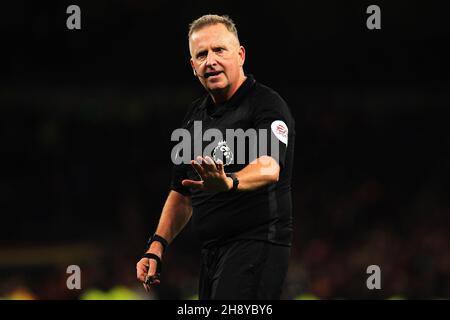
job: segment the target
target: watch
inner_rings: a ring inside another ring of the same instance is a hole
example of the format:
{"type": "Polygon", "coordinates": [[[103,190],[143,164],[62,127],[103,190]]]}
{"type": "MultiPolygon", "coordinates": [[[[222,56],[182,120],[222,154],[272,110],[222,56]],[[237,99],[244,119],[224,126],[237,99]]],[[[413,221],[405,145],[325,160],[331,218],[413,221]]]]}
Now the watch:
{"type": "Polygon", "coordinates": [[[229,191],[237,191],[238,185],[239,185],[239,181],[235,173],[227,173],[226,176],[232,178],[233,182],[233,186],[232,187],[229,191]]]}

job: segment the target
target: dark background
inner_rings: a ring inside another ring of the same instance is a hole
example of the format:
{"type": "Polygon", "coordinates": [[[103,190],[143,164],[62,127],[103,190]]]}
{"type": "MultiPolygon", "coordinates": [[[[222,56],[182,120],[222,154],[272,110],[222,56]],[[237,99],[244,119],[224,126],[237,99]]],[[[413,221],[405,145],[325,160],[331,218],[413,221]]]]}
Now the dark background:
{"type": "Polygon", "coordinates": [[[200,247],[188,226],[166,253],[162,285],[148,297],[135,279],[135,265],[144,249],[146,238],[154,231],[170,183],[170,134],[179,125],[190,102],[203,94],[203,89],[191,73],[187,37],[188,23],[206,13],[229,14],[237,25],[240,39],[248,52],[244,70],[280,93],[289,105],[296,120],[297,135],[293,184],[295,233],[291,264],[283,298],[450,298],[449,214],[450,84],[449,74],[450,6],[437,2],[297,1],[293,2],[169,1],[78,1],[38,2],[8,1],[1,4],[0,139],[2,164],[0,168],[0,298],[74,299],[85,298],[95,289],[102,290],[89,297],[102,298],[120,285],[125,292],[118,298],[189,298],[195,296],[200,247]],[[80,265],[82,272],[82,291],[66,289],[67,265],[80,265]],[[366,29],[366,8],[372,4],[380,5],[382,30],[366,29]],[[66,8],[73,3],[81,7],[81,30],[66,29],[66,8]],[[382,290],[368,290],[366,268],[374,264],[381,267],[382,290]]]}

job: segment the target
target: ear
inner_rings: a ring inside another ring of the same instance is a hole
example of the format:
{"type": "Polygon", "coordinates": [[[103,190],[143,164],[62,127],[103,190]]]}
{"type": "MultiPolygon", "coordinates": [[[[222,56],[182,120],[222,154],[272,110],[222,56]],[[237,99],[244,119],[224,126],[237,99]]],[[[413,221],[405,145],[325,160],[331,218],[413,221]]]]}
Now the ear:
{"type": "Polygon", "coordinates": [[[190,61],[191,67],[192,67],[194,76],[197,76],[196,70],[194,66],[193,60],[191,57],[190,61]]]}
{"type": "Polygon", "coordinates": [[[239,63],[240,67],[244,67],[243,66],[245,62],[245,58],[246,54],[245,48],[242,46],[240,46],[238,54],[239,56],[239,61],[240,59],[239,63]]]}

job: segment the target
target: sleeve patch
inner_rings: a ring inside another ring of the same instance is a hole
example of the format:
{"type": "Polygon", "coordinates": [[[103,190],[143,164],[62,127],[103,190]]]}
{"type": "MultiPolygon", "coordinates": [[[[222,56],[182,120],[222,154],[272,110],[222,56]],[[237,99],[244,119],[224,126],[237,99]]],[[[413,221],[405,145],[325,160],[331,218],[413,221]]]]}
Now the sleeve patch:
{"type": "Polygon", "coordinates": [[[287,145],[288,139],[288,128],[286,124],[283,121],[279,120],[275,120],[277,121],[273,121],[271,125],[271,129],[273,133],[277,138],[278,139],[286,145],[287,145]]]}

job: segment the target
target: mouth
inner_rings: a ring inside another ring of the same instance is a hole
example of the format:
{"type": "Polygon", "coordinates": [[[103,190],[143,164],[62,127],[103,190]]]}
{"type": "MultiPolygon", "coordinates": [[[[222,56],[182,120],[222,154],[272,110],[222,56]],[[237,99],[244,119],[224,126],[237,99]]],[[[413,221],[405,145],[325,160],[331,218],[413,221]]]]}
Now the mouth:
{"type": "Polygon", "coordinates": [[[211,77],[215,77],[222,73],[224,71],[212,71],[210,72],[206,72],[204,75],[206,79],[210,78],[211,77]]]}

